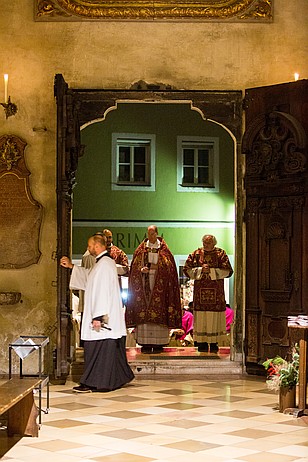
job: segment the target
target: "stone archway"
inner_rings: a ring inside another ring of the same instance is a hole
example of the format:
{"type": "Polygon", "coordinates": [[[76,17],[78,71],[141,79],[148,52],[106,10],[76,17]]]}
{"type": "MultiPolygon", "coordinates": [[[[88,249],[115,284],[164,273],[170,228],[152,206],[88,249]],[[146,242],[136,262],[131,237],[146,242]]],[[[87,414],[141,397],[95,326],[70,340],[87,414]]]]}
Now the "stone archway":
{"type": "MultiPolygon", "coordinates": [[[[111,90],[67,89],[69,100],[77,114],[79,127],[83,127],[95,120],[103,120],[106,113],[116,107],[118,102],[189,102],[193,110],[198,110],[205,120],[210,120],[219,124],[229,131],[235,141],[236,153],[240,153],[240,145],[242,133],[242,91],[215,91],[181,90],[174,89],[167,85],[162,84],[156,85],[139,81],[127,89],[111,90]]],[[[244,292],[243,277],[244,258],[242,249],[243,235],[243,222],[242,218],[244,206],[243,199],[243,185],[241,157],[236,154],[235,159],[235,170],[236,174],[235,183],[236,230],[235,243],[236,252],[235,257],[234,306],[236,312],[236,319],[233,337],[232,360],[241,360],[243,345],[243,296],[244,292]]],[[[73,164],[75,170],[71,176],[67,171],[65,181],[70,177],[72,183],[75,175],[77,157],[73,163],[71,157],[69,162],[73,164]]],[[[62,298],[68,297],[64,285],[61,286],[62,298]]],[[[62,132],[62,140],[73,142],[71,136],[65,137],[62,132]]],[[[75,147],[71,152],[81,151],[75,147]]],[[[56,76],[56,81],[64,77],[56,76]]]]}

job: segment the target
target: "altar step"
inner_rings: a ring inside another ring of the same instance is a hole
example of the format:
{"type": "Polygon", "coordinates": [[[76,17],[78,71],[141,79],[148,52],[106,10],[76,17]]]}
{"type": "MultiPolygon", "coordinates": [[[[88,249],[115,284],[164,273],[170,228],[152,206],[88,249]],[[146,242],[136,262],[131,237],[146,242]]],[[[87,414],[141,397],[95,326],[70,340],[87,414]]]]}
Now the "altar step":
{"type": "MultiPolygon", "coordinates": [[[[222,349],[219,354],[199,353],[193,349],[188,350],[176,349],[166,349],[165,353],[149,355],[140,354],[140,350],[133,348],[129,348],[127,352],[128,361],[135,375],[193,375],[216,376],[239,375],[243,375],[243,364],[239,361],[231,361],[230,356],[228,351],[222,349]],[[190,354],[185,355],[186,351],[190,354]]],[[[82,375],[84,366],[82,349],[78,349],[76,353],[76,360],[71,366],[70,376],[68,378],[75,382],[79,382],[80,376],[82,375]]]]}
{"type": "Polygon", "coordinates": [[[243,372],[242,364],[239,362],[234,362],[229,360],[203,358],[199,360],[195,359],[180,358],[171,360],[168,358],[151,358],[143,360],[137,360],[129,361],[130,366],[134,372],[135,376],[140,375],[199,375],[212,376],[242,374],[243,372]]]}

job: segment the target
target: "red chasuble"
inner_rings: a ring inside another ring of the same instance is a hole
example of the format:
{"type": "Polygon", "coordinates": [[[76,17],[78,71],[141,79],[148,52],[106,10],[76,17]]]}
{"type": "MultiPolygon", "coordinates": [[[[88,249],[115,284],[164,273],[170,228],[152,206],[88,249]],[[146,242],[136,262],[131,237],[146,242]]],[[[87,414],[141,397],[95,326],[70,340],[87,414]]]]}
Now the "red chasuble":
{"type": "Polygon", "coordinates": [[[112,245],[109,252],[110,256],[115,260],[116,264],[118,264],[128,268],[128,259],[125,253],[115,245],[112,245]]]}
{"type": "Polygon", "coordinates": [[[146,245],[147,239],[142,242],[135,251],[131,265],[129,280],[127,308],[126,309],[126,323],[127,327],[134,327],[139,324],[151,323],[161,325],[170,328],[181,328],[182,318],[179,282],[175,261],[173,256],[163,238],[158,238],[161,244],[158,250],[158,267],[156,271],[154,287],[150,293],[147,279],[147,275],[141,273],[141,268],[147,266],[149,249],[146,245]]]}
{"type": "MultiPolygon", "coordinates": [[[[226,306],[224,290],[224,279],[220,279],[212,280],[209,274],[202,273],[201,279],[194,279],[194,290],[193,301],[194,311],[212,311],[217,312],[225,310],[226,306]]],[[[233,271],[229,259],[225,251],[220,248],[216,247],[210,251],[206,251],[202,248],[199,248],[189,255],[187,259],[183,270],[185,275],[189,277],[188,270],[194,268],[200,268],[204,264],[208,264],[210,268],[221,269],[229,271],[227,277],[232,277],[233,271]]]]}

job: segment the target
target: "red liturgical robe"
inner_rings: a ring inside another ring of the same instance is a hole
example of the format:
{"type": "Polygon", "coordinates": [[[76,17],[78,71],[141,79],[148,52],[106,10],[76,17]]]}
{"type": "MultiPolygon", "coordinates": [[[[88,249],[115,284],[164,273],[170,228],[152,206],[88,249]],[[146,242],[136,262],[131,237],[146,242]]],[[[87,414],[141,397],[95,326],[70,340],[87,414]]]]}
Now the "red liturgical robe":
{"type": "Polygon", "coordinates": [[[180,328],[182,323],[182,316],[178,275],[174,258],[163,238],[158,238],[160,242],[160,247],[155,250],[158,254],[157,269],[155,272],[154,287],[150,292],[146,274],[141,273],[141,268],[148,265],[148,253],[152,251],[146,246],[147,238],[142,242],[135,251],[131,265],[129,280],[128,299],[126,313],[126,323],[127,327],[134,327],[140,324],[145,324],[149,323],[156,324],[170,328],[180,328]]]}

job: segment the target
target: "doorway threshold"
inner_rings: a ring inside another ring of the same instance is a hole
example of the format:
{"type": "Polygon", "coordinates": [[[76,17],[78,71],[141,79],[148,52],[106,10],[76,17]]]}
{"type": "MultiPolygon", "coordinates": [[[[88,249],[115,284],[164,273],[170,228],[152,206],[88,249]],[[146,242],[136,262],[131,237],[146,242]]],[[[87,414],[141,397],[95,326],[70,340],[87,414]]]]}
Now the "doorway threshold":
{"type": "Polygon", "coordinates": [[[243,373],[243,367],[241,361],[230,361],[230,348],[226,347],[220,348],[218,354],[205,353],[201,353],[194,347],[165,347],[162,353],[158,354],[141,354],[141,347],[131,347],[127,349],[127,355],[128,361],[135,375],[151,375],[155,374],[160,375],[170,374],[179,375],[177,374],[186,375],[231,375],[235,374],[240,375],[243,373]]]}

